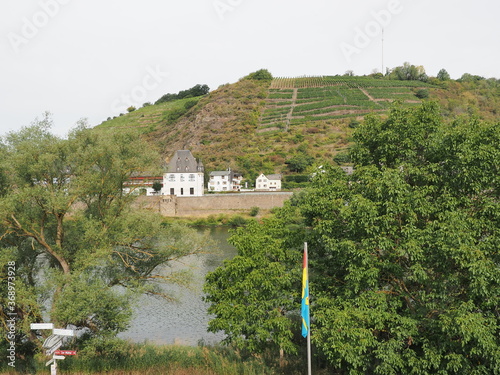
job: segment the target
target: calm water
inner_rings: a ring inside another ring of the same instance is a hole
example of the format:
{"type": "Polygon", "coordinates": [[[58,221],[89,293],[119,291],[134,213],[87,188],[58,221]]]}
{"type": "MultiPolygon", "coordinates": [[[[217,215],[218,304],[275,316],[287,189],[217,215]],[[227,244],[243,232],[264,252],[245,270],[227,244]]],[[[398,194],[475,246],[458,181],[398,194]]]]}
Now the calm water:
{"type": "Polygon", "coordinates": [[[218,242],[219,253],[207,254],[196,257],[189,257],[184,266],[177,265],[177,267],[185,267],[192,270],[193,278],[190,289],[168,286],[163,287],[165,291],[172,292],[179,302],[170,302],[152,297],[145,296],[141,297],[130,328],[118,336],[136,342],[142,342],[146,341],[159,344],[169,344],[196,345],[201,340],[208,344],[213,344],[218,342],[223,338],[223,334],[215,334],[207,332],[209,317],[207,313],[208,304],[202,301],[202,288],[206,274],[221,265],[223,260],[233,258],[236,254],[236,249],[227,243],[228,230],[224,228],[215,228],[210,231],[212,238],[218,242]]]}

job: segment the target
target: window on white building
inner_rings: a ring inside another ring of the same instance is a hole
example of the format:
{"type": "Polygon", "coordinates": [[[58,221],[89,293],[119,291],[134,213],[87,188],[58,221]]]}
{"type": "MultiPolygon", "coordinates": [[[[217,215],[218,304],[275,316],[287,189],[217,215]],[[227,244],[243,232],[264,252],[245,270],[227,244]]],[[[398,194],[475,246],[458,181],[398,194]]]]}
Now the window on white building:
{"type": "Polygon", "coordinates": [[[175,180],[175,174],[170,174],[168,178],[169,182],[174,182],[175,180]]]}

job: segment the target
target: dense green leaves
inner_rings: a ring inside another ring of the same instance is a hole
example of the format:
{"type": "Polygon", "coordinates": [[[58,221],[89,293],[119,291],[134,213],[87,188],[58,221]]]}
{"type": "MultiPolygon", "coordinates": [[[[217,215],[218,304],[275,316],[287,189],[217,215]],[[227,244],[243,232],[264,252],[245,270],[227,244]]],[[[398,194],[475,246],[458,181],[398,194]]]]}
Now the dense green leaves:
{"type": "Polygon", "coordinates": [[[332,362],[349,373],[444,373],[496,373],[500,372],[499,317],[500,276],[498,179],[496,169],[500,162],[498,143],[499,126],[472,121],[447,125],[440,122],[435,105],[426,104],[410,113],[395,109],[386,121],[374,118],[356,132],[357,144],[353,154],[358,166],[353,176],[341,178],[330,171],[318,175],[304,205],[307,220],[314,228],[316,242],[313,246],[329,261],[318,264],[316,283],[320,284],[316,312],[316,336],[312,338],[332,362]]]}
{"type": "Polygon", "coordinates": [[[301,231],[293,218],[293,210],[289,213],[283,212],[278,217],[267,220],[265,229],[255,222],[250,222],[247,227],[238,229],[230,240],[238,249],[238,255],[233,259],[225,262],[224,268],[220,268],[208,275],[205,290],[207,294],[206,300],[212,304],[208,311],[216,317],[209,324],[209,331],[224,331],[227,337],[224,341],[257,353],[269,348],[280,349],[292,354],[297,351],[293,338],[293,316],[300,291],[300,269],[295,267],[300,261],[300,253],[296,249],[300,245],[301,231]]]}
{"type": "MultiPolygon", "coordinates": [[[[153,173],[161,163],[158,154],[137,137],[126,133],[99,135],[81,126],[73,131],[66,140],[49,134],[50,118],[46,117],[42,122],[6,136],[1,148],[4,152],[0,167],[0,198],[0,261],[2,279],[7,270],[4,266],[10,262],[16,263],[17,292],[16,313],[20,320],[18,343],[26,340],[30,322],[40,321],[47,316],[58,326],[72,325],[91,335],[113,335],[127,328],[135,295],[145,293],[170,298],[168,291],[160,285],[166,282],[187,284],[186,274],[166,270],[165,264],[198,253],[210,244],[193,230],[180,225],[164,226],[158,214],[142,208],[135,202],[137,195],[134,191],[125,192],[124,185],[132,175],[146,172],[153,173]]],[[[0,317],[3,324],[7,318],[7,293],[2,293],[0,317]]]]}
{"type": "MultiPolygon", "coordinates": [[[[410,111],[396,105],[387,119],[372,117],[356,129],[352,160],[356,163],[353,175],[347,175],[339,168],[324,166],[313,178],[311,187],[293,199],[282,212],[297,208],[308,229],[302,239],[309,242],[312,328],[312,340],[320,356],[324,356],[332,372],[342,374],[500,374],[500,234],[499,207],[500,124],[479,123],[474,119],[461,120],[451,124],[444,123],[435,104],[426,103],[410,111]]],[[[240,253],[241,261],[252,266],[242,267],[231,278],[231,293],[243,301],[240,283],[258,268],[273,280],[281,292],[273,291],[273,302],[284,296],[291,298],[297,285],[280,283],[266,267],[269,261],[257,262],[260,245],[251,252],[240,253]]],[[[287,225],[269,221],[252,230],[252,236],[236,235],[242,249],[259,242],[255,239],[275,227],[287,225]]],[[[220,298],[211,300],[214,313],[228,300],[220,290],[220,298]]],[[[228,312],[215,319],[224,322],[238,317],[228,312]]],[[[216,271],[223,280],[234,263],[227,263],[224,270],[216,271]]],[[[299,255],[299,238],[288,247],[299,255]]],[[[296,298],[289,311],[299,310],[300,299],[296,298]]],[[[282,232],[279,241],[285,241],[292,233],[282,232]]],[[[256,337],[251,332],[244,336],[248,342],[256,337]]],[[[300,262],[288,267],[300,270],[300,262]]],[[[262,329],[266,323],[256,319],[262,329]]],[[[227,329],[222,324],[212,328],[227,329]]],[[[273,248],[284,248],[281,242],[273,248]]],[[[299,331],[298,325],[291,330],[299,331]]]]}

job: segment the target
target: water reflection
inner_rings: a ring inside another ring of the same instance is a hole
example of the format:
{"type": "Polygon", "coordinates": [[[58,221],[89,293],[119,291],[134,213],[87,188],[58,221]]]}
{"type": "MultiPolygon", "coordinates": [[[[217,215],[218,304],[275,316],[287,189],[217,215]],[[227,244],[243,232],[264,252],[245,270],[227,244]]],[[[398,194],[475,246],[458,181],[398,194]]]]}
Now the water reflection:
{"type": "Polygon", "coordinates": [[[211,237],[218,243],[219,252],[188,258],[185,267],[191,269],[193,273],[193,279],[190,289],[169,286],[165,287],[165,291],[172,292],[177,298],[179,302],[170,302],[152,297],[145,296],[141,297],[130,328],[125,332],[121,333],[119,337],[136,342],[146,341],[161,344],[197,345],[200,339],[209,344],[218,343],[223,337],[222,333],[215,334],[207,332],[209,317],[207,313],[207,304],[202,301],[202,288],[206,274],[221,265],[224,259],[230,259],[236,255],[236,249],[227,243],[228,230],[224,228],[215,228],[210,230],[211,237]]]}

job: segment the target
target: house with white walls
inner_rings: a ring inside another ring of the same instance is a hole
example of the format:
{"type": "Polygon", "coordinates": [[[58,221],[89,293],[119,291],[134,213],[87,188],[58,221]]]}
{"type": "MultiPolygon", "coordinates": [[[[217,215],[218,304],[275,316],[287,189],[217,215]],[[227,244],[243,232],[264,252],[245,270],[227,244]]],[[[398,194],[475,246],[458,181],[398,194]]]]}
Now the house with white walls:
{"type": "Polygon", "coordinates": [[[134,173],[129,179],[129,180],[124,183],[123,192],[127,194],[133,193],[139,195],[155,196],[161,194],[161,190],[163,187],[163,176],[154,176],[146,174],[140,174],[134,173]]]}
{"type": "Polygon", "coordinates": [[[204,168],[203,163],[195,158],[189,150],[177,150],[169,162],[167,171],[163,177],[163,182],[162,195],[171,195],[180,197],[185,196],[203,196],[204,192],[204,168]]]}
{"type": "Polygon", "coordinates": [[[242,175],[234,172],[229,169],[226,171],[216,171],[210,172],[208,184],[208,191],[213,192],[236,191],[240,191],[241,187],[242,175]]]}
{"type": "Polygon", "coordinates": [[[281,189],[282,174],[272,174],[266,175],[262,174],[257,177],[255,186],[255,190],[258,191],[280,191],[281,189]]]}

